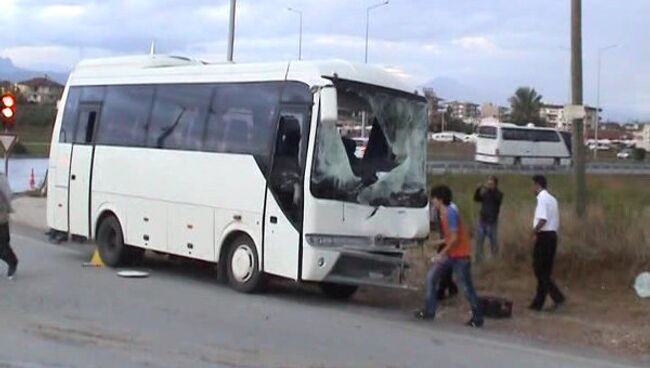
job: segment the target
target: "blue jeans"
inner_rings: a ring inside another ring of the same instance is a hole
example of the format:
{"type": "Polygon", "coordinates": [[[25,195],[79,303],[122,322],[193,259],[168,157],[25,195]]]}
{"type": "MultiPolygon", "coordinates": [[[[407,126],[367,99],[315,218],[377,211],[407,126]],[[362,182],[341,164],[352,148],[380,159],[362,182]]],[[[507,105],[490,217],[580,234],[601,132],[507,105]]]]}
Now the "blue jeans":
{"type": "Polygon", "coordinates": [[[428,272],[426,280],[426,297],[424,313],[429,316],[435,316],[438,301],[437,294],[438,286],[441,278],[444,273],[451,268],[462,286],[466,297],[471,307],[474,321],[482,321],[483,319],[478,300],[473,284],[471,273],[471,263],[469,257],[457,258],[449,257],[443,261],[434,263],[428,272]]]}
{"type": "Polygon", "coordinates": [[[480,221],[479,222],[477,227],[476,242],[476,247],[475,251],[476,257],[476,262],[481,262],[483,259],[483,248],[485,241],[486,236],[489,241],[492,255],[493,257],[498,254],[497,231],[498,227],[498,223],[490,224],[480,221]]]}

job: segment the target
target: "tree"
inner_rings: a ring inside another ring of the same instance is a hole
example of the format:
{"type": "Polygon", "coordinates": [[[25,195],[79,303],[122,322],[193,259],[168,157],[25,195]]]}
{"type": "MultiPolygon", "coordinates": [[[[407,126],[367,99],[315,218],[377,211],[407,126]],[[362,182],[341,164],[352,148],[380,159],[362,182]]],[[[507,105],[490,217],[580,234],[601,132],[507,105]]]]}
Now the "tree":
{"type": "Polygon", "coordinates": [[[525,125],[529,123],[532,123],[536,125],[543,125],[543,121],[540,117],[540,112],[542,96],[538,94],[534,88],[526,87],[519,87],[509,101],[511,105],[511,116],[510,120],[514,123],[520,125],[525,125]]]}

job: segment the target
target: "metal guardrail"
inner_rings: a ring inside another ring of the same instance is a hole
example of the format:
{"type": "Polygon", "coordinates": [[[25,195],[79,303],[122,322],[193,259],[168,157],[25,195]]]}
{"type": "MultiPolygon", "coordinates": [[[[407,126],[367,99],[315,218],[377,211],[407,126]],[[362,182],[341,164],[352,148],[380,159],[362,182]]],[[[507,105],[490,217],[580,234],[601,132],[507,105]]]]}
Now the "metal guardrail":
{"type": "MultiPolygon", "coordinates": [[[[547,173],[567,174],[571,172],[571,167],[562,167],[543,165],[497,165],[480,163],[472,161],[429,161],[427,164],[427,172],[430,174],[446,174],[450,173],[459,174],[472,174],[476,173],[483,174],[501,173],[508,174],[528,174],[536,172],[547,173]]],[[[588,174],[601,175],[609,175],[613,174],[624,175],[650,175],[650,164],[642,163],[635,164],[627,163],[587,163],[586,170],[588,174]]]]}

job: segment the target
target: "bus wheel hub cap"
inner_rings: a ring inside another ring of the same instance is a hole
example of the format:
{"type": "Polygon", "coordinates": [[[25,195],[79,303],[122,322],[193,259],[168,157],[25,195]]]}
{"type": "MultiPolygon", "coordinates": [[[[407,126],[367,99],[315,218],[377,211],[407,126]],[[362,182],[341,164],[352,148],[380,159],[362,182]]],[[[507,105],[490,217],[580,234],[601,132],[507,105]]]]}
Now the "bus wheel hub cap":
{"type": "Polygon", "coordinates": [[[232,273],[236,280],[240,282],[244,282],[248,281],[251,277],[253,273],[254,267],[254,260],[252,251],[248,245],[240,245],[234,252],[231,264],[232,269],[232,273]]]}

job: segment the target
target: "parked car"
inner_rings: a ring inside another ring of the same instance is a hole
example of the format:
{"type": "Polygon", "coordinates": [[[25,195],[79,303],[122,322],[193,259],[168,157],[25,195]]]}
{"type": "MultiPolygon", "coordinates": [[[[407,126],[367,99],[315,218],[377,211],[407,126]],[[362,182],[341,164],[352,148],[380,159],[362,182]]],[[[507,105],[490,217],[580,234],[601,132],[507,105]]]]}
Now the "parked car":
{"type": "Polygon", "coordinates": [[[588,145],[589,150],[594,151],[594,150],[603,151],[608,151],[610,150],[610,146],[606,144],[602,143],[599,143],[596,147],[596,144],[592,143],[588,145]]]}
{"type": "Polygon", "coordinates": [[[454,133],[452,132],[443,132],[439,133],[436,133],[432,134],[431,138],[433,141],[440,142],[454,142],[456,138],[454,133]]]}
{"type": "Polygon", "coordinates": [[[633,157],[633,150],[629,148],[626,148],[618,152],[616,157],[619,159],[629,159],[633,157]]]}

